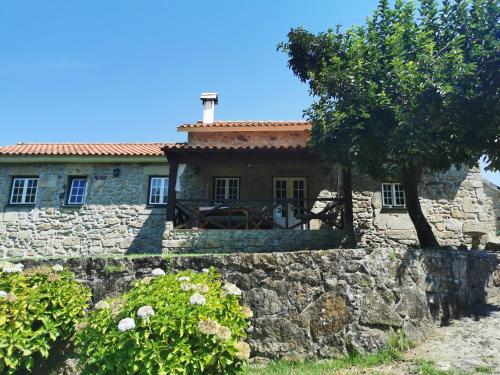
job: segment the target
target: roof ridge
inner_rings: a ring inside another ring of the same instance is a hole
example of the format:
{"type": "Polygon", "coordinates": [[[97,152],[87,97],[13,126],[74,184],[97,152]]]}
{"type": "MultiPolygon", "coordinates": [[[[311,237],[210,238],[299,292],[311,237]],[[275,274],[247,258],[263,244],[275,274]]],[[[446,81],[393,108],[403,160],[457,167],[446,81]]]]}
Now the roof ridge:
{"type": "MultiPolygon", "coordinates": [[[[254,122],[261,123],[300,123],[305,122],[303,123],[307,123],[310,121],[304,120],[217,120],[213,122],[216,123],[220,122],[223,123],[228,122],[249,123],[256,123],[254,122]]],[[[198,121],[198,123],[202,122],[203,121],[198,121]]]]}
{"type": "MultiPolygon", "coordinates": [[[[162,145],[170,142],[18,142],[14,144],[17,145],[141,145],[146,144],[157,145],[155,144],[162,145]]],[[[3,145],[5,146],[0,145],[0,147],[10,147],[14,145],[3,145]]]]}

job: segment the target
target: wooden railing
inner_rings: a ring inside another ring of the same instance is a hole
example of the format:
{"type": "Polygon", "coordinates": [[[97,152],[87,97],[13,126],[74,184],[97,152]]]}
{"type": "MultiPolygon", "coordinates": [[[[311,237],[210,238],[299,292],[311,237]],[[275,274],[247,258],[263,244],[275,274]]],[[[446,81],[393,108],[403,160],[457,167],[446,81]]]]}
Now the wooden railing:
{"type": "Polygon", "coordinates": [[[177,199],[175,207],[174,228],[179,229],[199,228],[204,229],[303,229],[344,228],[344,200],[340,198],[315,198],[313,199],[250,200],[226,200],[222,201],[210,199],[177,199]]]}

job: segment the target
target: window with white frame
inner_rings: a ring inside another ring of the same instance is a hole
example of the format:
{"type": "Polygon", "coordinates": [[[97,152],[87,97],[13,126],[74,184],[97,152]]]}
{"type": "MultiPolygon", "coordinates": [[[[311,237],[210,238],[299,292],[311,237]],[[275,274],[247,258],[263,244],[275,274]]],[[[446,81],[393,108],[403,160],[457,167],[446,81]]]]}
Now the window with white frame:
{"type": "Polygon", "coordinates": [[[35,204],[38,185],[38,177],[14,177],[12,181],[12,187],[11,191],[10,204],[26,204],[31,205],[35,204]]]}
{"type": "Polygon", "coordinates": [[[87,184],[87,177],[70,177],[69,182],[70,187],[67,199],[67,205],[83,205],[85,201],[87,184]]]}
{"type": "Polygon", "coordinates": [[[383,207],[392,208],[405,208],[405,194],[402,185],[399,183],[382,183],[382,199],[383,207]]]}
{"type": "Polygon", "coordinates": [[[148,201],[149,205],[166,205],[168,197],[168,188],[169,180],[168,176],[154,176],[150,177],[150,182],[149,187],[150,185],[148,201]]]}
{"type": "Polygon", "coordinates": [[[214,187],[214,198],[216,201],[231,200],[239,200],[240,179],[237,177],[216,177],[214,187]]]}

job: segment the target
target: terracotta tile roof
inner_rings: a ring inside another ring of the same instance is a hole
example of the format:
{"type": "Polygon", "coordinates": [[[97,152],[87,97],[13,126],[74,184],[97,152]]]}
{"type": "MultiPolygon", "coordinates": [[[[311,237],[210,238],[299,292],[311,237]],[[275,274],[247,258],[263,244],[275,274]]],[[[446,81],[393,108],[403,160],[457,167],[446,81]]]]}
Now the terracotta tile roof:
{"type": "Polygon", "coordinates": [[[178,127],[179,130],[185,129],[202,128],[231,128],[268,127],[302,127],[305,129],[310,129],[312,123],[305,121],[216,121],[210,124],[205,124],[199,120],[197,123],[191,124],[184,124],[178,127]]]}
{"type": "Polygon", "coordinates": [[[91,144],[77,143],[19,143],[19,144],[7,146],[0,146],[0,156],[13,156],[17,155],[34,156],[127,156],[163,156],[162,147],[165,143],[95,143],[91,144]]]}
{"type": "Polygon", "coordinates": [[[189,151],[201,151],[203,150],[212,151],[247,150],[272,150],[287,151],[306,150],[308,147],[300,146],[280,146],[258,145],[243,145],[239,146],[227,145],[229,146],[221,145],[191,145],[187,143],[170,143],[164,145],[163,150],[166,151],[184,150],[189,151]]]}

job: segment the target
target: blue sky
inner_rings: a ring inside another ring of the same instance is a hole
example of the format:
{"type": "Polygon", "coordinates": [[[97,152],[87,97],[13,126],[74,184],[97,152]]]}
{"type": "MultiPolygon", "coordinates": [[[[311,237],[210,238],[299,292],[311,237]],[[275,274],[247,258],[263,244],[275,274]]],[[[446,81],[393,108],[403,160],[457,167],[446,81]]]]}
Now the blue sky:
{"type": "MultiPolygon", "coordinates": [[[[378,0],[361,0],[349,2],[338,0],[299,0],[251,1],[217,0],[212,1],[122,0],[51,1],[3,0],[0,11],[0,145],[18,142],[62,142],[179,141],[185,138],[174,130],[178,124],[200,120],[202,111],[199,95],[202,91],[217,91],[220,95],[219,105],[216,109],[216,120],[277,120],[300,119],[303,111],[311,102],[306,86],[300,83],[286,66],[286,56],[276,51],[276,44],[284,40],[290,28],[300,26],[312,31],[322,31],[337,24],[348,25],[362,22],[376,5],[378,0]]],[[[499,174],[490,177],[500,186],[499,174]]]]}

